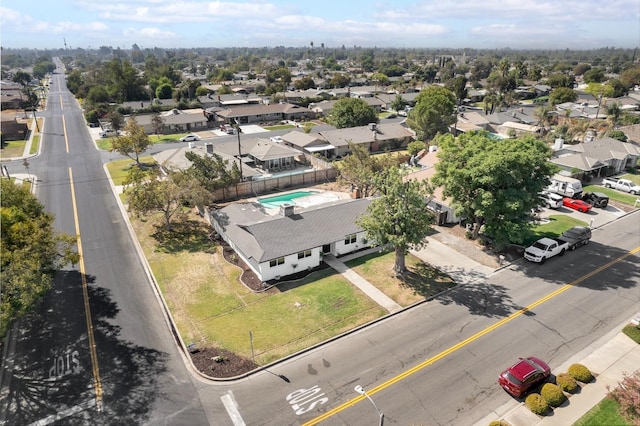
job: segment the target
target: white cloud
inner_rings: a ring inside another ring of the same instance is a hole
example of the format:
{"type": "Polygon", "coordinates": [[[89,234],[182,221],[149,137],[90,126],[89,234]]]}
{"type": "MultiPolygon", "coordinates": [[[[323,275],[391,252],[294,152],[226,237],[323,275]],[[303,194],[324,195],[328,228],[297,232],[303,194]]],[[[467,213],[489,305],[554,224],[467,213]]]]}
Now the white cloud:
{"type": "Polygon", "coordinates": [[[128,37],[131,37],[136,40],[140,39],[144,39],[149,41],[160,40],[170,40],[175,38],[178,36],[173,32],[167,31],[163,31],[157,28],[145,27],[147,28],[128,28],[123,31],[124,35],[128,37]]]}

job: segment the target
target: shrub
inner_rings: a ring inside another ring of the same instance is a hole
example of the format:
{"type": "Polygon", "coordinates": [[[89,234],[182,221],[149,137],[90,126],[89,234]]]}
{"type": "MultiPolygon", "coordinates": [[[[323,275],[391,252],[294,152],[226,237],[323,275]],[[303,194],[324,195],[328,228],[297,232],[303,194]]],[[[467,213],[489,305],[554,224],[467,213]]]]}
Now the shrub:
{"type": "Polygon", "coordinates": [[[562,390],[570,393],[574,393],[578,388],[577,381],[573,377],[566,373],[561,373],[556,376],[556,383],[562,390]]]}
{"type": "Polygon", "coordinates": [[[503,420],[495,420],[490,422],[489,426],[509,426],[511,425],[507,422],[503,420]]]}
{"type": "Polygon", "coordinates": [[[540,394],[536,393],[531,393],[533,394],[528,395],[525,401],[525,405],[535,414],[541,415],[546,413],[548,411],[549,407],[547,400],[543,398],[540,394]]]}
{"type": "Polygon", "coordinates": [[[566,399],[566,397],[559,386],[555,384],[551,383],[545,383],[542,387],[540,394],[548,403],[551,407],[557,407],[561,405],[566,399]]]}
{"type": "Polygon", "coordinates": [[[625,374],[623,380],[618,387],[609,393],[609,397],[610,397],[620,404],[620,414],[630,423],[636,425],[640,424],[640,371],[637,371],[630,376],[625,374]]]}
{"type": "Polygon", "coordinates": [[[594,378],[592,374],[589,369],[585,366],[581,364],[572,364],[566,372],[576,380],[585,383],[590,383],[594,378]]]}

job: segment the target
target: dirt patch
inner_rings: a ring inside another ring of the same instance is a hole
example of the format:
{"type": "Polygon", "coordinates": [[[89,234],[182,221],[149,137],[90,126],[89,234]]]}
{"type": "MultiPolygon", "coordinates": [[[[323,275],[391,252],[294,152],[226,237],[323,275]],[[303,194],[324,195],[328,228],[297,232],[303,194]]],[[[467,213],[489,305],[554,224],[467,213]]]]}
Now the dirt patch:
{"type": "Polygon", "coordinates": [[[212,348],[203,348],[205,349],[192,348],[190,353],[193,364],[199,371],[208,376],[219,378],[226,378],[238,376],[259,367],[253,361],[242,357],[234,353],[224,349],[212,348]]]}

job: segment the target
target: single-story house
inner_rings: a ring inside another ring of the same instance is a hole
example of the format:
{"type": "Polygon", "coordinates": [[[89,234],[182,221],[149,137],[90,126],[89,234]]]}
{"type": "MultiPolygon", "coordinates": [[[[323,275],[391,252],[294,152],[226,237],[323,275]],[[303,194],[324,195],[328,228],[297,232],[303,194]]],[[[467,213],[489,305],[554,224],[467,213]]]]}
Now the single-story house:
{"type": "MultiPolygon", "coordinates": [[[[174,109],[161,114],[164,125],[161,133],[173,133],[188,132],[200,130],[205,130],[209,128],[208,121],[203,109],[182,110],[174,109]]],[[[135,119],[138,124],[144,127],[146,133],[151,134],[155,133],[152,122],[153,118],[153,114],[142,114],[135,115],[135,119]]]]}
{"type": "Polygon", "coordinates": [[[307,108],[291,104],[260,104],[260,105],[232,107],[215,113],[220,121],[227,123],[232,123],[237,120],[241,124],[267,122],[275,122],[285,120],[302,120],[312,118],[313,112],[307,108]]]}
{"type": "Polygon", "coordinates": [[[217,233],[228,243],[262,281],[277,280],[300,271],[312,269],[320,265],[324,254],[338,256],[350,253],[369,246],[364,232],[356,223],[356,219],[365,213],[370,199],[357,199],[336,201],[304,209],[288,204],[280,207],[280,214],[268,215],[260,203],[235,203],[220,209],[211,209],[207,211],[209,219],[217,233]]]}
{"type": "Polygon", "coordinates": [[[28,127],[26,123],[22,122],[18,122],[15,116],[11,117],[5,116],[9,114],[3,114],[2,119],[0,123],[0,132],[2,135],[2,139],[6,141],[15,140],[26,140],[28,133],[28,127]]]}
{"type": "Polygon", "coordinates": [[[381,152],[388,149],[392,150],[406,147],[411,141],[415,140],[415,134],[408,128],[398,123],[391,123],[377,124],[373,123],[367,126],[362,126],[324,131],[318,133],[326,142],[335,148],[334,154],[338,157],[346,156],[350,151],[348,143],[359,144],[365,144],[370,152],[381,152]]]}
{"type": "Polygon", "coordinates": [[[21,109],[23,102],[23,97],[21,87],[18,83],[1,81],[0,84],[0,105],[2,110],[11,109],[21,109]]]}
{"type": "Polygon", "coordinates": [[[330,158],[333,156],[335,147],[329,143],[317,133],[306,133],[300,130],[292,130],[292,131],[282,136],[282,140],[283,144],[302,151],[312,154],[317,153],[326,158],[330,158]]]}
{"type": "Polygon", "coordinates": [[[623,142],[609,137],[605,137],[588,142],[585,142],[573,145],[563,145],[555,154],[551,161],[566,170],[578,169],[593,176],[601,176],[603,169],[608,168],[608,174],[615,174],[623,172],[627,169],[635,167],[640,157],[640,146],[629,142],[623,142]]]}

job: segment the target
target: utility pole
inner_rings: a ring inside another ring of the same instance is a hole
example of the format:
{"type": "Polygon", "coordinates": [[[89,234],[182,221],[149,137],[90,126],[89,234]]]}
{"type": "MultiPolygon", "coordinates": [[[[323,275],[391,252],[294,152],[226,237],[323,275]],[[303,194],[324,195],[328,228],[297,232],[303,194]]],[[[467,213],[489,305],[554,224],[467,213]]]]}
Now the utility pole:
{"type": "Polygon", "coordinates": [[[241,183],[243,179],[242,164],[241,141],[240,137],[241,129],[239,123],[237,119],[234,119],[234,126],[233,126],[236,131],[238,144],[238,158],[240,177],[240,178],[241,183]]]}

